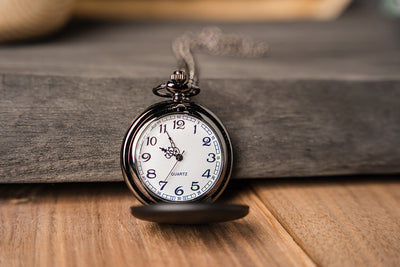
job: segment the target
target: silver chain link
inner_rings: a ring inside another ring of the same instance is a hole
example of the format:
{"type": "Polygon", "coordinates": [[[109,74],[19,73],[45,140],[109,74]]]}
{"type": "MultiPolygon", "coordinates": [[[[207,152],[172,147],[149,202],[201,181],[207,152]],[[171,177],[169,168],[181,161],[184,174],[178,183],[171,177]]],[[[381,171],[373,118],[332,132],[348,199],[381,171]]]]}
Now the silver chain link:
{"type": "Polygon", "coordinates": [[[192,52],[199,51],[205,51],[212,55],[232,56],[243,57],[261,57],[267,54],[269,47],[265,42],[260,42],[254,41],[247,37],[237,34],[224,34],[221,29],[217,27],[208,27],[197,33],[187,32],[173,41],[172,46],[173,51],[178,61],[178,67],[182,70],[188,73],[188,82],[189,86],[193,85],[198,86],[198,71],[196,68],[195,59],[192,52]]]}

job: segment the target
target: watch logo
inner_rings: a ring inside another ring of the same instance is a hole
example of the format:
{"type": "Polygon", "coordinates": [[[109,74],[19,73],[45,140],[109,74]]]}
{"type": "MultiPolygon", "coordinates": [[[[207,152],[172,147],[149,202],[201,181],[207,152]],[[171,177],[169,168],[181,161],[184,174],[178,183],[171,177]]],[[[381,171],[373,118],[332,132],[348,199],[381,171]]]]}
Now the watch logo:
{"type": "Polygon", "coordinates": [[[186,176],[189,174],[186,172],[173,172],[172,171],[171,176],[186,176]]]}

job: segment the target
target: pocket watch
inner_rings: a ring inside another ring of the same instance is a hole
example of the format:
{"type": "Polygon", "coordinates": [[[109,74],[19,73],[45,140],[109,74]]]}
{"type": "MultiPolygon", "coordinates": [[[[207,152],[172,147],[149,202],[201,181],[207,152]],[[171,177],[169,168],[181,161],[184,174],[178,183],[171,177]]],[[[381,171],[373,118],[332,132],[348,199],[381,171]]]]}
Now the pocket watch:
{"type": "Polygon", "coordinates": [[[141,219],[164,223],[204,223],[224,221],[240,218],[248,214],[249,207],[242,205],[227,205],[212,203],[219,197],[226,187],[231,176],[233,160],[232,145],[227,131],[221,122],[211,111],[191,101],[190,98],[199,94],[198,79],[192,50],[207,50],[210,54],[219,55],[228,55],[246,57],[259,57],[265,55],[269,46],[262,42],[256,42],[239,35],[225,34],[218,27],[204,28],[198,35],[188,32],[175,39],[171,47],[177,59],[180,70],[173,72],[170,80],[153,88],[153,94],[171,99],[146,108],[132,123],[123,141],[121,153],[121,165],[123,175],[128,186],[138,199],[145,205],[131,208],[132,214],[141,219]]]}
{"type": "Polygon", "coordinates": [[[132,208],[133,214],[139,218],[161,222],[186,223],[193,223],[230,220],[246,215],[248,211],[248,206],[210,204],[218,198],[227,186],[232,171],[233,157],[231,141],[226,129],[218,118],[209,110],[191,101],[190,98],[200,92],[200,88],[188,82],[184,71],[175,71],[171,76],[171,80],[154,88],[152,92],[158,96],[172,98],[168,101],[163,101],[151,106],[142,112],[132,123],[123,141],[121,153],[121,165],[124,178],[128,186],[140,202],[151,206],[137,207],[132,208]],[[172,214],[178,214],[175,218],[172,214]]]}
{"type": "Polygon", "coordinates": [[[222,192],[226,186],[231,175],[232,165],[232,146],[231,141],[225,128],[217,117],[207,109],[190,101],[189,97],[199,93],[199,88],[195,87],[189,88],[185,82],[186,78],[182,71],[176,71],[171,77],[171,81],[156,87],[154,93],[161,96],[170,96],[173,100],[161,102],[149,107],[134,120],[124,140],[122,151],[122,170],[127,183],[138,199],[145,204],[164,202],[168,203],[177,202],[214,201],[222,192]]]}

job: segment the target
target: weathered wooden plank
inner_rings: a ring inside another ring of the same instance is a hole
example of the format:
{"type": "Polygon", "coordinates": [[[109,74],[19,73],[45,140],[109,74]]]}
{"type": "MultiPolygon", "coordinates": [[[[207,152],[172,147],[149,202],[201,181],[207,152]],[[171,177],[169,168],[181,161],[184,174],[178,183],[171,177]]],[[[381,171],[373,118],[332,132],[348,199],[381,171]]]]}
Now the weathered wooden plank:
{"type": "Polygon", "coordinates": [[[54,186],[48,185],[0,185],[0,266],[7,266],[219,266],[315,266],[311,260],[271,214],[257,197],[252,190],[241,187],[241,192],[235,191],[229,201],[250,205],[250,214],[242,220],[220,224],[197,226],[181,226],[161,225],[136,220],[130,213],[130,206],[139,204],[123,183],[113,184],[63,184],[54,186]]]}
{"type": "MultiPolygon", "coordinates": [[[[320,23],[302,22],[217,24],[224,32],[239,34],[268,43],[271,49],[267,57],[247,59],[235,57],[212,56],[202,53],[196,53],[200,69],[201,81],[208,79],[260,79],[265,80],[284,79],[381,80],[400,80],[400,46],[398,36],[399,21],[384,20],[376,14],[356,14],[351,13],[335,21],[320,23]]],[[[215,26],[215,24],[193,23],[120,22],[85,21],[75,21],[58,34],[49,39],[31,43],[3,45],[0,49],[0,73],[21,74],[35,74],[53,76],[74,76],[107,78],[114,77],[122,77],[135,79],[152,78],[166,79],[176,66],[176,61],[171,50],[171,41],[187,31],[198,32],[205,26],[215,26]]]]}
{"type": "MultiPolygon", "coordinates": [[[[399,122],[400,47],[397,35],[398,23],[380,19],[377,15],[355,12],[336,21],[327,23],[284,23],[220,24],[225,32],[240,33],[269,43],[271,50],[269,57],[254,59],[197,55],[201,71],[201,86],[203,91],[195,100],[214,111],[227,125],[233,138],[236,159],[234,178],[332,175],[375,173],[398,173],[400,167],[399,122]]],[[[166,78],[176,65],[170,49],[171,40],[187,30],[200,31],[200,24],[109,22],[74,22],[59,35],[41,42],[2,46],[0,50],[0,182],[108,181],[121,179],[118,162],[120,142],[131,120],[148,105],[159,100],[150,94],[150,88],[166,78]]]]}
{"type": "MultiPolygon", "coordinates": [[[[202,83],[203,92],[196,98],[197,102],[213,110],[227,126],[233,140],[235,157],[234,178],[286,177],[380,173],[400,173],[400,83],[396,81],[309,81],[207,80],[202,83]]],[[[110,78],[53,77],[30,75],[6,75],[2,76],[0,107],[0,182],[122,181],[119,164],[119,154],[121,141],[132,119],[142,110],[159,99],[151,94],[151,88],[158,80],[138,80],[110,78]]]]}
{"type": "Polygon", "coordinates": [[[388,180],[376,177],[368,180],[362,179],[358,180],[342,179],[338,181],[334,179],[324,180],[317,182],[309,179],[304,181],[277,182],[261,183],[257,182],[253,183],[253,188],[272,213],[308,254],[321,266],[400,266],[400,182],[394,179],[388,180]]]}

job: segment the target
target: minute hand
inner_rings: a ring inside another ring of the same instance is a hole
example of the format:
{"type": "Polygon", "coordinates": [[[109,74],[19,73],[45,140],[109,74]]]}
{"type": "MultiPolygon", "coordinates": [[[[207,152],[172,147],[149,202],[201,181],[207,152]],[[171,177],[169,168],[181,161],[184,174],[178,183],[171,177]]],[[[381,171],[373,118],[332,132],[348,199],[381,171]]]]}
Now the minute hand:
{"type": "Polygon", "coordinates": [[[180,154],[180,152],[179,148],[177,148],[174,142],[170,136],[168,132],[169,131],[165,131],[165,133],[166,133],[171,144],[171,147],[173,151],[173,155],[176,156],[179,154],[180,154]]]}
{"type": "Polygon", "coordinates": [[[175,148],[176,146],[169,134],[168,131],[165,130],[166,133],[170,142],[172,147],[175,148]]]}

